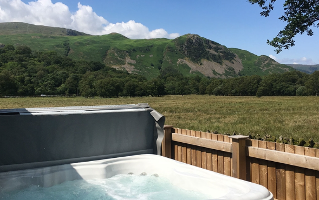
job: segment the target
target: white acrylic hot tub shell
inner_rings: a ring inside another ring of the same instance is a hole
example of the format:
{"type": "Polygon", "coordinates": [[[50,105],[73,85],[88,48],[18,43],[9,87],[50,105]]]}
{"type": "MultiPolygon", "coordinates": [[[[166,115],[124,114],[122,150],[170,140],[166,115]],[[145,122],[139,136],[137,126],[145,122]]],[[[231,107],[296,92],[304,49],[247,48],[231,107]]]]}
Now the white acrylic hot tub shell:
{"type": "Polygon", "coordinates": [[[157,174],[161,177],[167,178],[174,184],[184,189],[198,191],[209,195],[210,199],[224,199],[269,200],[274,199],[272,195],[267,189],[262,186],[245,181],[220,174],[193,166],[160,156],[144,154],[145,155],[138,155],[101,160],[69,164],[42,168],[26,170],[15,171],[0,173],[0,198],[1,192],[5,192],[15,190],[19,190],[34,185],[38,185],[42,187],[49,187],[67,181],[78,179],[108,178],[118,174],[126,174],[131,173],[138,174],[145,173],[150,175],[157,174]]]}

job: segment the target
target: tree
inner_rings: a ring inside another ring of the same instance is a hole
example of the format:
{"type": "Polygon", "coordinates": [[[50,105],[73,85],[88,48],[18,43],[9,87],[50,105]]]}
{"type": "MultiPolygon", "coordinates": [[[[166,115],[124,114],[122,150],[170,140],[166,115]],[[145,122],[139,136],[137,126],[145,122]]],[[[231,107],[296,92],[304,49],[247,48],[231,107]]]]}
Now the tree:
{"type": "Polygon", "coordinates": [[[312,95],[318,96],[319,90],[319,71],[318,71],[314,72],[314,73],[310,75],[309,79],[306,81],[305,86],[307,87],[308,91],[309,94],[312,95]]]}
{"type": "Polygon", "coordinates": [[[63,83],[64,87],[65,91],[64,91],[66,95],[74,94],[78,95],[78,87],[80,78],[79,76],[75,74],[71,74],[66,80],[64,84],[63,83]]]}
{"type": "Polygon", "coordinates": [[[5,45],[4,49],[3,47],[4,51],[8,52],[6,51],[14,51],[15,49],[16,48],[12,45],[5,45]]]}
{"type": "Polygon", "coordinates": [[[138,96],[148,96],[149,94],[150,88],[149,90],[150,86],[147,84],[149,83],[145,80],[146,81],[142,81],[138,82],[137,88],[135,90],[135,95],[138,96]]]}
{"type": "Polygon", "coordinates": [[[207,86],[211,83],[209,83],[209,79],[205,78],[202,78],[200,82],[198,88],[199,86],[199,94],[206,94],[206,90],[207,86]]]}
{"type": "Polygon", "coordinates": [[[17,85],[15,80],[11,73],[8,71],[2,71],[0,74],[0,96],[9,96],[16,95],[17,91],[17,85]]]}
{"type": "Polygon", "coordinates": [[[96,90],[98,95],[102,97],[116,97],[117,95],[116,87],[116,83],[111,79],[110,78],[107,78],[97,81],[97,85],[96,90]]]}
{"type": "Polygon", "coordinates": [[[280,75],[278,74],[272,74],[265,76],[260,83],[257,91],[256,96],[272,96],[281,95],[275,93],[274,88],[280,78],[280,75]]]}
{"type": "Polygon", "coordinates": [[[92,97],[96,95],[95,87],[94,85],[95,77],[93,73],[89,72],[85,73],[82,78],[79,82],[79,86],[80,94],[85,97],[92,97]]]}
{"type": "Polygon", "coordinates": [[[307,94],[307,88],[305,86],[301,86],[297,88],[299,89],[296,90],[296,96],[306,96],[307,94]]]}
{"type": "Polygon", "coordinates": [[[165,88],[164,83],[161,79],[155,78],[157,79],[154,79],[150,81],[149,80],[150,90],[150,94],[153,96],[158,96],[156,97],[163,96],[165,93],[165,88]]]}
{"type": "Polygon", "coordinates": [[[120,94],[123,90],[123,83],[120,79],[116,78],[106,78],[99,80],[96,82],[96,86],[95,89],[98,95],[102,97],[109,97],[107,98],[114,97],[119,97],[120,94]]]}
{"type": "Polygon", "coordinates": [[[129,80],[129,81],[125,83],[124,89],[124,93],[128,96],[132,97],[136,96],[136,90],[138,86],[138,85],[137,81],[133,80],[129,80]]]}
{"type": "Polygon", "coordinates": [[[23,46],[18,46],[16,49],[16,53],[21,55],[30,56],[32,53],[32,51],[30,47],[22,45],[23,46]]]}
{"type": "Polygon", "coordinates": [[[212,95],[212,94],[216,95],[220,95],[219,90],[221,90],[223,82],[223,80],[222,79],[218,79],[214,78],[210,81],[212,82],[207,86],[206,91],[207,94],[212,95]]]}
{"type": "Polygon", "coordinates": [[[240,95],[254,96],[257,93],[259,85],[262,80],[262,78],[260,76],[256,75],[251,75],[253,76],[243,77],[243,81],[240,88],[240,95]]]}
{"type": "MultiPolygon", "coordinates": [[[[313,36],[313,32],[310,27],[314,26],[315,27],[319,27],[319,0],[286,0],[284,4],[283,4],[285,12],[279,19],[287,23],[283,30],[280,31],[276,37],[271,40],[272,41],[267,40],[267,43],[275,48],[276,53],[280,53],[284,47],[285,50],[295,45],[295,41],[292,39],[298,34],[303,34],[305,31],[309,36],[313,36]]],[[[270,12],[274,9],[274,4],[277,0],[269,0],[248,0],[252,4],[257,4],[264,10],[260,14],[263,16],[268,17],[270,12]]]]}

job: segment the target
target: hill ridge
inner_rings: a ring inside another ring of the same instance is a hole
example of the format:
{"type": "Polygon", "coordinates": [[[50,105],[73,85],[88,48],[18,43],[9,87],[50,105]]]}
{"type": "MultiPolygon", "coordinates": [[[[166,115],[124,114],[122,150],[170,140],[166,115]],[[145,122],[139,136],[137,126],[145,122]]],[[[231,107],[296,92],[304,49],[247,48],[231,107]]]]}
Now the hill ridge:
{"type": "Polygon", "coordinates": [[[130,39],[118,33],[114,33],[98,36],[89,35],[69,29],[35,25],[15,22],[13,23],[0,23],[0,43],[5,44],[11,44],[15,46],[25,45],[36,51],[56,51],[59,55],[64,55],[76,60],[85,60],[102,62],[108,66],[133,73],[140,74],[148,78],[153,78],[158,76],[161,70],[168,68],[173,68],[177,70],[185,76],[203,76],[219,78],[224,78],[251,75],[266,75],[272,73],[281,73],[294,70],[293,68],[285,65],[281,65],[267,56],[258,56],[245,50],[233,48],[228,48],[214,41],[207,39],[196,34],[186,34],[174,39],[157,38],[155,39],[130,39]],[[29,31],[26,35],[26,29],[29,31]]]}
{"type": "Polygon", "coordinates": [[[31,34],[40,34],[56,36],[71,36],[88,35],[90,34],[88,34],[74,30],[68,28],[54,27],[47,26],[43,25],[35,25],[27,23],[19,22],[4,22],[0,23],[0,35],[6,35],[31,34]]]}

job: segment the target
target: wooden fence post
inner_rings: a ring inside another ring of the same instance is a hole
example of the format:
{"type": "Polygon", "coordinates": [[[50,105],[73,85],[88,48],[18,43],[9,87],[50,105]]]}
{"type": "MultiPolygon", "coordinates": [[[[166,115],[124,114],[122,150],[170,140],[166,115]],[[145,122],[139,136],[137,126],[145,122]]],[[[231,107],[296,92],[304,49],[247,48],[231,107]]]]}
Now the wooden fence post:
{"type": "Polygon", "coordinates": [[[247,140],[248,136],[239,135],[235,135],[233,136],[229,136],[229,138],[232,138],[232,176],[239,179],[246,180],[246,138],[247,140]]]}
{"type": "Polygon", "coordinates": [[[173,126],[171,125],[164,125],[164,136],[162,144],[162,156],[169,158],[172,158],[171,144],[172,142],[172,132],[173,126]]]}

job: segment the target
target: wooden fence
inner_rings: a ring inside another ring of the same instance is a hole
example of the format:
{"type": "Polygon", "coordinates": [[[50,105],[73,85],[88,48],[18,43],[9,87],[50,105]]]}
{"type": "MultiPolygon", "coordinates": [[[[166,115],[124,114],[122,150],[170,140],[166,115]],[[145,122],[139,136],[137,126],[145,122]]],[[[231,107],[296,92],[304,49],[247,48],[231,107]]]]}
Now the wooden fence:
{"type": "Polygon", "coordinates": [[[206,169],[245,180],[262,185],[269,189],[273,194],[275,199],[282,200],[319,200],[319,149],[258,140],[248,139],[248,137],[239,135],[232,136],[175,128],[171,126],[165,126],[164,137],[162,149],[162,155],[169,158],[206,169]]]}

